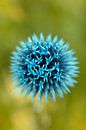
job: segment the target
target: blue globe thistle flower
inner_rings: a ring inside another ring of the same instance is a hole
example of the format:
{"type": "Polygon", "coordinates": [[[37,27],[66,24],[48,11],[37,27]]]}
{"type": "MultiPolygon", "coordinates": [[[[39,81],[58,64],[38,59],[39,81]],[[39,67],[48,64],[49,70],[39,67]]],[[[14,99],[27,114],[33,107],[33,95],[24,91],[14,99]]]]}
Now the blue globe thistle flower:
{"type": "Polygon", "coordinates": [[[55,102],[56,98],[56,92],[62,99],[63,95],[63,91],[65,93],[70,93],[69,85],[71,87],[73,87],[76,82],[76,80],[74,80],[74,77],[78,76],[78,68],[80,67],[75,66],[78,64],[77,59],[77,58],[73,56],[75,52],[73,51],[75,50],[67,50],[69,49],[69,45],[67,43],[66,44],[62,38],[60,41],[56,35],[52,41],[51,36],[51,34],[47,36],[46,40],[44,40],[44,37],[42,33],[41,33],[39,38],[34,34],[32,37],[32,39],[28,38],[28,40],[25,44],[24,42],[20,42],[21,47],[16,47],[16,51],[12,53],[11,59],[11,63],[10,67],[13,74],[14,80],[18,80],[17,81],[18,86],[22,86],[22,90],[26,90],[26,95],[27,95],[32,92],[34,98],[38,93],[38,100],[41,101],[42,97],[43,94],[45,97],[46,102],[48,101],[48,97],[50,94],[52,98],[55,102]]]}

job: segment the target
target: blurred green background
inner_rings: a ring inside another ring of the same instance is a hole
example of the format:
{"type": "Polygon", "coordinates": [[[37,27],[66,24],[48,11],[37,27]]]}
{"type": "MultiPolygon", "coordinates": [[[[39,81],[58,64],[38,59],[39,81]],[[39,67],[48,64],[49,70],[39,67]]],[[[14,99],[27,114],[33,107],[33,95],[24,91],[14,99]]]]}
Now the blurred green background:
{"type": "Polygon", "coordinates": [[[0,0],[0,130],[56,130],[86,130],[86,0],[0,0]],[[72,94],[65,95],[65,99],[61,99],[58,97],[55,104],[51,99],[47,105],[43,99],[41,104],[38,103],[37,98],[33,103],[30,96],[26,97],[22,94],[19,94],[19,90],[15,89],[15,83],[11,79],[9,70],[10,58],[11,53],[19,43],[22,40],[26,41],[29,35],[31,37],[34,32],[39,36],[39,32],[43,32],[46,37],[48,33],[52,33],[52,38],[56,33],[59,38],[64,37],[65,41],[69,41],[70,45],[70,48],[74,48],[78,57],[80,64],[80,75],[77,79],[78,83],[75,88],[71,89],[72,94]]]}

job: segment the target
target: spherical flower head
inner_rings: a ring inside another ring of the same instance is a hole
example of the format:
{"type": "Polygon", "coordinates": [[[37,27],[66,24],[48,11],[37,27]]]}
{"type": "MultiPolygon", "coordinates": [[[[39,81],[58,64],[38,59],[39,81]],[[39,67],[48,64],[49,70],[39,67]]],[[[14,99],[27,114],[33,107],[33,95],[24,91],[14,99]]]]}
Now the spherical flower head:
{"type": "Polygon", "coordinates": [[[49,94],[55,102],[56,99],[56,94],[60,96],[61,98],[63,97],[63,93],[70,93],[70,91],[69,87],[73,87],[76,82],[76,80],[74,80],[74,77],[78,76],[78,68],[80,67],[77,67],[78,61],[77,63],[77,58],[73,56],[75,52],[73,51],[75,50],[68,50],[69,46],[67,43],[66,44],[62,38],[60,41],[56,35],[52,41],[51,36],[51,34],[47,36],[47,37],[45,40],[43,34],[41,33],[39,38],[34,34],[32,37],[32,39],[28,38],[28,40],[25,44],[24,42],[20,42],[21,47],[16,47],[16,51],[12,53],[11,59],[11,63],[10,67],[13,75],[14,80],[16,80],[18,85],[18,86],[22,86],[22,89],[25,90],[27,96],[30,93],[34,94],[33,95],[33,99],[37,94],[38,96],[38,100],[41,101],[43,94],[45,97],[46,103],[48,100],[49,94]]]}

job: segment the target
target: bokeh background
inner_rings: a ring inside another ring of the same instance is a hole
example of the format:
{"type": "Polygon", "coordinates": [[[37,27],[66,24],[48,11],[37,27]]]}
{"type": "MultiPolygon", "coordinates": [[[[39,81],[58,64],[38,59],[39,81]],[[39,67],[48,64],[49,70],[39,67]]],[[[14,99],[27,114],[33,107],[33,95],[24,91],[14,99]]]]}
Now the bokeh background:
{"type": "Polygon", "coordinates": [[[0,0],[0,130],[56,130],[86,130],[86,0],[0,0]],[[65,99],[61,99],[58,97],[56,102],[54,102],[50,99],[48,104],[46,104],[44,99],[40,105],[36,98],[33,103],[30,96],[26,97],[22,94],[20,94],[19,90],[15,88],[15,83],[11,79],[11,75],[9,71],[10,57],[12,51],[15,50],[16,45],[19,45],[19,42],[22,40],[26,41],[29,35],[31,37],[34,32],[39,36],[39,32],[43,32],[45,37],[51,32],[53,38],[55,34],[58,34],[59,40],[62,36],[63,38],[70,43],[70,48],[74,48],[76,52],[76,56],[77,56],[80,63],[80,75],[77,79],[78,83],[75,87],[71,89],[72,94],[65,95],[65,99]]]}

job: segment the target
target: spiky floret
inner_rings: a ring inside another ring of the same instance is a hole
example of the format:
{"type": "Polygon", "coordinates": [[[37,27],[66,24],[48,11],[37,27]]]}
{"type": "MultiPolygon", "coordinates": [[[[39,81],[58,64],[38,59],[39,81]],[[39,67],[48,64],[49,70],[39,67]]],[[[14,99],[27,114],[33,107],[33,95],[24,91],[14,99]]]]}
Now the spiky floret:
{"type": "Polygon", "coordinates": [[[12,53],[11,59],[11,63],[10,67],[13,74],[14,79],[17,80],[18,86],[22,86],[22,89],[26,90],[26,95],[27,95],[32,92],[34,98],[38,93],[38,98],[40,102],[42,98],[43,93],[47,102],[48,100],[49,93],[54,101],[55,99],[56,101],[56,92],[61,97],[63,97],[63,91],[64,93],[68,93],[70,92],[70,88],[69,90],[68,86],[73,87],[76,82],[76,80],[72,79],[77,76],[78,76],[78,68],[76,65],[78,64],[77,59],[77,58],[72,55],[75,53],[73,50],[68,50],[69,46],[67,43],[66,44],[62,38],[60,41],[56,35],[52,41],[51,38],[51,34],[47,36],[46,40],[44,40],[44,37],[42,33],[41,33],[39,38],[34,34],[31,40],[29,37],[27,43],[21,42],[20,43],[21,47],[16,47],[16,51],[12,53]]]}

